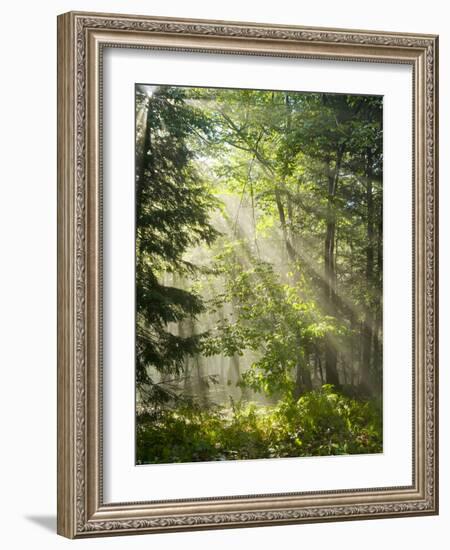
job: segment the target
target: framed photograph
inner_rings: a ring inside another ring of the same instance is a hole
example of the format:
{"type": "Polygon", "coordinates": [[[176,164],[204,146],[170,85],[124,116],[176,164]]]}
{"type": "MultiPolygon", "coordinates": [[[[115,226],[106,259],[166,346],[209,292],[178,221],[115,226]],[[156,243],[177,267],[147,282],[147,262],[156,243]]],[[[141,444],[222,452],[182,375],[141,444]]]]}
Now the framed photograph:
{"type": "Polygon", "coordinates": [[[80,537],[438,514],[437,323],[437,36],[71,12],[58,17],[58,533],[71,538],[80,537]]]}

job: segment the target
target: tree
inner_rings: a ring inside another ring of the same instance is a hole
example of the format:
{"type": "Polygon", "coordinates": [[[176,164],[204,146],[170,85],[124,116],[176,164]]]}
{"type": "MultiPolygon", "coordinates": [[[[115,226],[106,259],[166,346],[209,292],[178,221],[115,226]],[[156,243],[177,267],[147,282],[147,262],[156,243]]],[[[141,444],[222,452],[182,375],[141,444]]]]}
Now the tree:
{"type": "MultiPolygon", "coordinates": [[[[370,394],[372,382],[367,379],[380,370],[381,292],[381,265],[374,267],[373,256],[380,262],[382,205],[381,182],[382,167],[381,126],[382,101],[378,97],[325,94],[299,94],[283,92],[245,91],[219,91],[212,96],[211,90],[207,90],[208,112],[214,121],[218,174],[225,187],[239,195],[242,203],[246,195],[251,202],[255,220],[265,218],[272,227],[275,219],[281,231],[281,241],[286,253],[286,268],[291,271],[296,279],[305,278],[324,314],[335,319],[345,319],[350,329],[345,337],[347,341],[363,340],[361,357],[341,351],[348,348],[332,331],[327,335],[317,352],[313,363],[324,362],[326,381],[338,387],[346,377],[347,364],[358,367],[361,390],[370,394]],[[364,275],[354,270],[353,263],[366,266],[364,275]],[[378,229],[378,239],[374,235],[375,225],[378,229]]],[[[196,91],[196,98],[201,97],[202,92],[196,91]]],[[[296,347],[303,347],[299,339],[296,347]]]]}
{"type": "Polygon", "coordinates": [[[274,395],[283,396],[289,395],[297,399],[304,393],[312,390],[311,373],[308,364],[308,358],[315,348],[323,343],[325,335],[330,332],[337,333],[346,329],[333,318],[322,315],[314,301],[309,297],[303,281],[291,275],[291,280],[283,284],[270,263],[253,258],[249,268],[244,270],[239,255],[242,251],[238,243],[236,247],[230,246],[224,249],[217,259],[219,271],[226,281],[224,292],[220,297],[218,304],[232,301],[236,304],[232,315],[220,320],[214,333],[203,343],[203,352],[208,355],[223,353],[230,356],[235,354],[242,355],[245,349],[250,349],[260,356],[243,375],[243,383],[256,391],[262,391],[270,396],[274,395]]]}
{"type": "Polygon", "coordinates": [[[186,356],[198,354],[201,335],[181,335],[169,330],[170,323],[179,323],[184,319],[194,317],[205,309],[201,296],[163,281],[163,275],[169,280],[171,274],[181,275],[193,272],[199,268],[189,263],[184,256],[189,248],[200,243],[211,244],[218,234],[209,221],[210,212],[215,206],[214,199],[196,169],[194,161],[196,154],[187,143],[193,131],[208,135],[208,123],[200,111],[188,103],[184,89],[160,86],[155,88],[146,87],[137,90],[136,100],[138,128],[136,150],[136,381],[140,399],[155,406],[177,397],[166,381],[182,375],[186,356]]]}
{"type": "Polygon", "coordinates": [[[137,313],[136,368],[139,402],[146,406],[137,423],[138,460],[158,462],[365,452],[379,450],[381,441],[382,319],[382,102],[380,97],[335,94],[142,86],[137,92],[136,221],[136,291],[137,313]],[[216,376],[218,385],[212,390],[208,381],[216,376]]]}

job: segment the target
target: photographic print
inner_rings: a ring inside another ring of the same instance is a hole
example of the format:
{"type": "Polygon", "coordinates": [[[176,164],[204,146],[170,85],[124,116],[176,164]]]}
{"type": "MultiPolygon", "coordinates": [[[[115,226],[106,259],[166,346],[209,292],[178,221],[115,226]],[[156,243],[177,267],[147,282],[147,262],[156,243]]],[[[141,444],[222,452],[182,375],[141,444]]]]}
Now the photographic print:
{"type": "Polygon", "coordinates": [[[383,101],[382,96],[242,89],[227,89],[141,84],[135,86],[136,124],[136,257],[136,357],[136,464],[147,464],[381,453],[383,449],[382,404],[383,370],[382,303],[383,289],[383,101]]]}

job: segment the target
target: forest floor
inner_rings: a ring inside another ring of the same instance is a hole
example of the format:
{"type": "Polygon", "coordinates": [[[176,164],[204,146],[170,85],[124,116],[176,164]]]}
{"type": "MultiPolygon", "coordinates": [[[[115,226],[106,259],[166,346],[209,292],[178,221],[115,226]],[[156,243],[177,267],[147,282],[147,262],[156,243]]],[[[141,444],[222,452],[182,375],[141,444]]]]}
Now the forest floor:
{"type": "Polygon", "coordinates": [[[170,411],[141,413],[137,418],[137,464],[271,458],[378,453],[382,452],[382,420],[380,404],[373,401],[365,401],[349,398],[335,391],[332,386],[325,385],[321,389],[304,394],[296,401],[292,399],[280,401],[277,405],[270,406],[239,402],[233,403],[231,407],[214,407],[202,408],[190,406],[180,406],[170,411]]]}

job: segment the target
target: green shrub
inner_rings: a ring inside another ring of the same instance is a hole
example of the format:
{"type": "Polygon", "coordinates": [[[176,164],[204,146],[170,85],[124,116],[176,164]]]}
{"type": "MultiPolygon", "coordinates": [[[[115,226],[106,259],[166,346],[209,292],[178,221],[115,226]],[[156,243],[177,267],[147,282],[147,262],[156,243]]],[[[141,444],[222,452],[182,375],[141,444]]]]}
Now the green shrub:
{"type": "Polygon", "coordinates": [[[149,416],[137,417],[137,464],[152,463],[190,462],[222,460],[337,455],[350,454],[378,453],[382,451],[382,422],[380,405],[371,401],[361,401],[347,397],[335,391],[331,385],[325,385],[319,390],[304,394],[296,401],[292,399],[283,400],[274,406],[263,406],[252,403],[231,402],[230,408],[215,408],[183,407],[162,413],[153,419],[149,416]]]}

